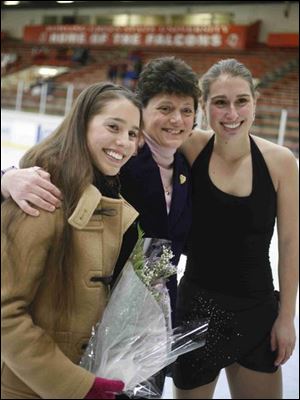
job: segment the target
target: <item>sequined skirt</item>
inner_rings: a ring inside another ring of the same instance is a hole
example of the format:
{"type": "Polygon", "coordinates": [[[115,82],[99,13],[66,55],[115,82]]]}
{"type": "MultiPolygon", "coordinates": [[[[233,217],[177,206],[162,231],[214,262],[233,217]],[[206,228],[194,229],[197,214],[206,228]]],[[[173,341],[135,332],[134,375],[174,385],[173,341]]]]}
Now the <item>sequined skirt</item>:
{"type": "Polygon", "coordinates": [[[274,291],[260,298],[243,298],[199,288],[198,284],[184,277],[179,284],[176,315],[178,325],[195,325],[195,321],[205,318],[210,318],[208,333],[205,346],[195,351],[183,355],[174,363],[173,374],[174,383],[180,389],[191,389],[209,383],[215,379],[221,369],[235,362],[258,371],[267,372],[277,371],[274,365],[276,354],[270,350],[270,331],[278,313],[278,300],[274,291]]]}

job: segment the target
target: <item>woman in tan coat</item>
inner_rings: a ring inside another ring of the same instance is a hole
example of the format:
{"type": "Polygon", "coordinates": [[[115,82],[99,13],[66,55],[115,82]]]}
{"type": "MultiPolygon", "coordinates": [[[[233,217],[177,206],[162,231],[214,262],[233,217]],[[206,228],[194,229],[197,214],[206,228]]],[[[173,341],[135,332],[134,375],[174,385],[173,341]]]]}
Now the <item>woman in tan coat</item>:
{"type": "MultiPolygon", "coordinates": [[[[98,378],[78,365],[90,336],[92,327],[100,318],[106,304],[109,290],[107,285],[119,253],[123,235],[137,216],[137,212],[119,196],[118,172],[137,149],[141,119],[141,108],[133,94],[125,89],[109,83],[92,85],[81,93],[69,114],[53,134],[27,152],[19,164],[23,167],[38,165],[49,173],[63,195],[62,206],[53,213],[40,211],[40,219],[25,215],[10,198],[2,204],[2,292],[1,303],[2,325],[2,372],[1,399],[45,398],[50,399],[111,398],[124,387],[122,382],[98,378]]],[[[38,174],[39,168],[33,167],[38,174]]]]}

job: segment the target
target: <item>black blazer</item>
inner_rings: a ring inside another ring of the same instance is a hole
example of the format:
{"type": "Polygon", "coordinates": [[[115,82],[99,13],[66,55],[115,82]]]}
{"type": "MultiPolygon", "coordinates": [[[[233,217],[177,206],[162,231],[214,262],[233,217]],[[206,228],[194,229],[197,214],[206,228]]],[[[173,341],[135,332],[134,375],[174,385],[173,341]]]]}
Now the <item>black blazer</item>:
{"type": "MultiPolygon", "coordinates": [[[[174,161],[173,186],[172,200],[169,215],[167,212],[165,197],[159,169],[147,144],[145,144],[138,154],[126,163],[126,165],[122,168],[120,176],[121,184],[121,195],[140,213],[138,221],[145,233],[145,237],[150,237],[167,239],[172,241],[172,250],[174,254],[173,264],[177,265],[184,248],[189,230],[191,225],[192,216],[191,201],[191,190],[190,169],[186,160],[180,152],[175,152],[174,161]]],[[[134,246],[137,236],[136,227],[132,226],[125,236],[119,259],[115,268],[114,279],[118,275],[128,258],[134,246]]],[[[176,301],[177,281],[175,275],[169,279],[167,286],[170,294],[172,310],[174,313],[176,301]]]]}

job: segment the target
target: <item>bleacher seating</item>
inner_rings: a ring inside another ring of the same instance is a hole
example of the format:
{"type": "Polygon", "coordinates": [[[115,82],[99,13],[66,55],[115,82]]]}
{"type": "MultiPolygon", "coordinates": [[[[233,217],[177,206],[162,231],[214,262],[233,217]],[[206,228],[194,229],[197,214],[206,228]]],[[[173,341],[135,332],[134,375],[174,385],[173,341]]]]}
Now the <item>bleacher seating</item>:
{"type": "MultiPolygon", "coordinates": [[[[142,60],[145,65],[150,59],[166,55],[174,55],[183,59],[197,72],[200,78],[209,68],[213,64],[221,59],[230,58],[236,58],[247,66],[251,71],[255,79],[259,84],[258,88],[260,95],[257,105],[256,118],[253,133],[273,141],[277,141],[281,110],[286,109],[288,113],[285,140],[285,144],[298,154],[299,150],[299,122],[298,99],[299,95],[298,82],[299,78],[298,65],[298,49],[276,49],[261,45],[254,49],[234,51],[223,50],[201,51],[162,49],[154,50],[149,48],[142,51],[142,60]]],[[[69,85],[73,85],[73,100],[87,85],[108,79],[108,67],[113,63],[121,64],[126,62],[131,49],[118,48],[114,49],[90,48],[88,62],[84,66],[67,56],[68,52],[64,48],[64,57],[56,57],[60,53],[55,46],[44,49],[44,57],[36,57],[36,53],[32,51],[32,45],[10,40],[2,45],[2,53],[13,53],[18,54],[19,63],[16,69],[21,69],[37,63],[39,65],[64,65],[69,67],[69,71],[53,79],[54,87],[53,93],[47,100],[46,113],[63,115],[66,109],[66,95],[69,85]]],[[[39,111],[39,98],[33,96],[29,93],[23,93],[22,108],[31,111],[39,111]]],[[[17,90],[16,86],[2,91],[2,107],[13,108],[17,90]]]]}

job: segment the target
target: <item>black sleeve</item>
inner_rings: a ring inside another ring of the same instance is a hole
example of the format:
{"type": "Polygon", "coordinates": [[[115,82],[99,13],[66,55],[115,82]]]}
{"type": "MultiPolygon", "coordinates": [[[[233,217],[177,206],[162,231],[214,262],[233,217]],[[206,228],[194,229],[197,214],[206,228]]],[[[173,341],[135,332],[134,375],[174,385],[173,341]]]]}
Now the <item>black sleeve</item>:
{"type": "Polygon", "coordinates": [[[186,240],[184,246],[182,250],[182,254],[186,256],[187,256],[188,250],[188,240],[186,240]]]}

